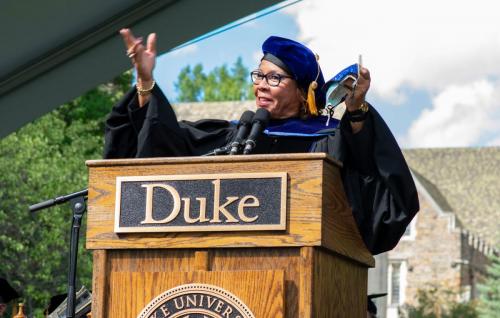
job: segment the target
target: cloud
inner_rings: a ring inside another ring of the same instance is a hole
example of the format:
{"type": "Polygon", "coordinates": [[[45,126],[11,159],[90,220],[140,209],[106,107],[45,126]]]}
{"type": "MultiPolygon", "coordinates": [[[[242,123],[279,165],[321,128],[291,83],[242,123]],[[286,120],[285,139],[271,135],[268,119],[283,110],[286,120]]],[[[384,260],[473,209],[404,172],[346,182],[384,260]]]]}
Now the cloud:
{"type": "Polygon", "coordinates": [[[256,22],[258,21],[252,20],[251,22],[250,19],[246,19],[248,20],[249,20],[249,21],[244,23],[242,26],[246,28],[253,29],[259,29],[260,27],[259,23],[256,22]]]}
{"type": "Polygon", "coordinates": [[[322,57],[320,61],[327,77],[332,76],[346,66],[356,62],[358,54],[363,54],[363,60],[372,73],[372,93],[392,102],[404,102],[405,96],[400,87],[405,86],[429,91],[436,95],[454,85],[461,85],[491,77],[500,77],[500,20],[497,15],[500,10],[500,2],[491,0],[461,1],[444,0],[438,1],[425,0],[417,1],[382,0],[378,1],[365,0],[347,1],[316,0],[301,2],[284,10],[295,17],[300,30],[299,39],[305,42],[322,57]]]}
{"type": "Polygon", "coordinates": [[[168,53],[170,57],[177,57],[181,56],[183,57],[187,55],[195,53],[199,50],[199,46],[196,44],[192,44],[188,45],[179,49],[174,50],[168,53]]]}
{"type": "MultiPolygon", "coordinates": [[[[445,88],[433,99],[431,107],[423,110],[419,117],[414,121],[409,129],[407,136],[401,142],[409,147],[449,147],[470,146],[478,143],[479,139],[488,133],[500,133],[500,128],[497,124],[500,120],[500,83],[486,80],[480,80],[469,84],[459,85],[451,85],[445,88]]],[[[496,140],[497,145],[500,140],[496,140]]]]}
{"type": "Polygon", "coordinates": [[[492,140],[490,140],[487,144],[487,146],[498,146],[496,147],[500,146],[500,137],[497,138],[492,140]]]}
{"type": "Polygon", "coordinates": [[[253,52],[252,57],[254,63],[252,64],[258,66],[260,63],[263,56],[263,54],[261,50],[258,50],[253,52]]]}

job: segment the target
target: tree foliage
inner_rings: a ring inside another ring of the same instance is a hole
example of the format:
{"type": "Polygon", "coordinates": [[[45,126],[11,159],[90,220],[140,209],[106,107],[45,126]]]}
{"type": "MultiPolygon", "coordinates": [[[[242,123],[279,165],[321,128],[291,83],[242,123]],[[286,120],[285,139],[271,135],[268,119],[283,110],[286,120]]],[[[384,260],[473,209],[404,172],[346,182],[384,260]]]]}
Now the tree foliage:
{"type": "Polygon", "coordinates": [[[251,99],[253,96],[248,69],[243,64],[240,56],[230,70],[226,64],[215,68],[206,75],[203,71],[203,66],[199,63],[192,68],[188,65],[182,69],[175,84],[178,95],[178,101],[183,102],[216,101],[235,101],[251,99]]]}
{"type": "MultiPolygon", "coordinates": [[[[108,84],[102,85],[69,103],[23,127],[0,141],[0,230],[0,277],[6,277],[21,294],[28,313],[40,318],[43,309],[48,303],[50,296],[66,292],[67,278],[69,262],[69,244],[72,216],[72,212],[69,206],[65,205],[55,207],[32,214],[28,212],[28,205],[61,195],[71,193],[87,187],[87,171],[84,160],[102,158],[104,119],[111,107],[123,94],[130,84],[131,76],[129,72],[108,84]]],[[[85,223],[81,230],[78,264],[78,278],[77,289],[81,284],[91,288],[92,260],[90,252],[85,250],[85,223]]]]}
{"type": "Polygon", "coordinates": [[[456,301],[456,293],[449,291],[442,291],[435,287],[423,290],[419,290],[417,295],[418,305],[405,305],[403,309],[404,317],[413,318],[475,318],[479,317],[477,311],[477,305],[475,301],[461,302],[456,301]]]}
{"type": "MultiPolygon", "coordinates": [[[[128,72],[109,83],[96,88],[29,124],[0,140],[0,277],[5,277],[21,294],[29,316],[40,317],[51,296],[66,292],[69,261],[69,244],[72,216],[72,211],[68,205],[57,206],[31,214],[27,211],[29,205],[61,195],[78,191],[87,187],[87,171],[85,160],[102,158],[104,118],[114,104],[123,96],[130,86],[132,75],[128,72]]],[[[248,71],[239,58],[230,70],[225,64],[204,75],[202,65],[184,68],[179,75],[176,85],[180,101],[196,101],[243,100],[251,97],[248,71]]],[[[86,227],[84,222],[81,231],[77,273],[78,277],[77,288],[83,285],[90,289],[92,274],[92,254],[84,248],[86,227]]]]}
{"type": "Polygon", "coordinates": [[[183,102],[188,101],[199,101],[202,97],[202,89],[206,82],[207,81],[206,76],[203,72],[203,68],[201,64],[197,64],[192,70],[190,65],[183,68],[178,76],[178,80],[175,84],[176,89],[178,93],[178,100],[183,102]]]}
{"type": "Polygon", "coordinates": [[[479,286],[479,289],[481,294],[480,299],[481,303],[479,308],[480,316],[482,318],[490,318],[499,317],[500,313],[500,257],[493,254],[490,258],[491,262],[487,269],[487,277],[484,283],[479,286]]]}

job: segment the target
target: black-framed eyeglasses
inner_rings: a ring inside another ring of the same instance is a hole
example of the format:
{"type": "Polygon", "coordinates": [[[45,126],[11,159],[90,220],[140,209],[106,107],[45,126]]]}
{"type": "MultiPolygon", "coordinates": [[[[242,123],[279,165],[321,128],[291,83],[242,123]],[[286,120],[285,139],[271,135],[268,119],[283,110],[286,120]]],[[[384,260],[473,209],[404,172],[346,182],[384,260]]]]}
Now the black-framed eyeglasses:
{"type": "Polygon", "coordinates": [[[284,77],[285,78],[294,78],[291,76],[276,73],[272,73],[264,74],[262,72],[258,71],[253,71],[249,74],[251,75],[252,82],[257,85],[261,83],[261,81],[265,78],[268,85],[274,87],[278,86],[284,77]]]}

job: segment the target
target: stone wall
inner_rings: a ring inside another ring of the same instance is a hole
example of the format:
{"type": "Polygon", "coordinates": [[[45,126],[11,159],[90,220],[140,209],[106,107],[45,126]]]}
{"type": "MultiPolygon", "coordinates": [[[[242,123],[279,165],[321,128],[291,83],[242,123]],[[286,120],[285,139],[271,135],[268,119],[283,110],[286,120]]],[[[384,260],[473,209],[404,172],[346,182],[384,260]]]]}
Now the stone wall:
{"type": "Polygon", "coordinates": [[[179,120],[194,121],[202,119],[215,119],[234,120],[238,120],[245,110],[256,110],[255,100],[249,101],[239,101],[217,102],[191,103],[181,103],[172,106],[179,120]]]}
{"type": "Polygon", "coordinates": [[[486,269],[489,263],[489,258],[487,257],[494,253],[494,249],[490,246],[481,238],[467,231],[463,230],[461,234],[461,249],[462,259],[460,263],[462,277],[461,286],[470,291],[470,295],[465,298],[477,298],[478,296],[477,284],[481,282],[486,275],[486,269]]]}
{"type": "Polygon", "coordinates": [[[402,239],[396,248],[389,253],[389,262],[403,260],[407,265],[405,297],[405,302],[409,304],[416,304],[418,290],[435,287],[442,291],[451,291],[457,295],[456,301],[466,301],[472,298],[478,298],[477,285],[484,276],[488,262],[488,256],[495,250],[476,236],[462,229],[461,225],[456,223],[454,213],[441,211],[427,194],[419,192],[420,211],[417,215],[415,229],[416,233],[414,239],[402,239]]]}
{"type": "Polygon", "coordinates": [[[460,232],[451,228],[453,216],[451,213],[439,213],[435,208],[431,201],[424,195],[419,192],[420,202],[420,211],[417,215],[416,224],[415,228],[416,232],[415,240],[401,240],[397,247],[393,251],[389,252],[389,261],[394,260],[402,260],[407,262],[407,268],[405,298],[406,302],[411,304],[415,304],[418,289],[424,289],[435,286],[441,289],[454,290],[458,290],[461,282],[460,275],[460,268],[455,265],[457,261],[461,259],[461,255],[460,232]]]}

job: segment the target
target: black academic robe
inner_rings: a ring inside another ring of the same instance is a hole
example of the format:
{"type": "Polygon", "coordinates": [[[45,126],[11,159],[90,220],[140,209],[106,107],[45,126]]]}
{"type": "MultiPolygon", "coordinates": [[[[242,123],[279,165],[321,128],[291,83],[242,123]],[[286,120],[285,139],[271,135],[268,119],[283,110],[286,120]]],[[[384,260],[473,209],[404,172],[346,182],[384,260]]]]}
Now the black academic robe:
{"type": "MultiPolygon", "coordinates": [[[[395,247],[410,222],[419,209],[417,193],[411,174],[395,139],[380,115],[372,106],[361,131],[353,135],[349,122],[344,117],[335,133],[322,136],[269,136],[264,134],[259,137],[253,153],[268,153],[324,152],[343,162],[342,177],[345,191],[353,212],[354,217],[367,248],[374,254],[387,251],[395,247]]],[[[135,89],[131,90],[112,110],[106,121],[104,158],[133,158],[183,156],[196,156],[205,154],[230,142],[236,134],[236,126],[230,122],[222,120],[202,120],[195,122],[178,122],[175,114],[168,101],[159,88],[155,86],[148,104],[140,109],[135,89]]]]}

